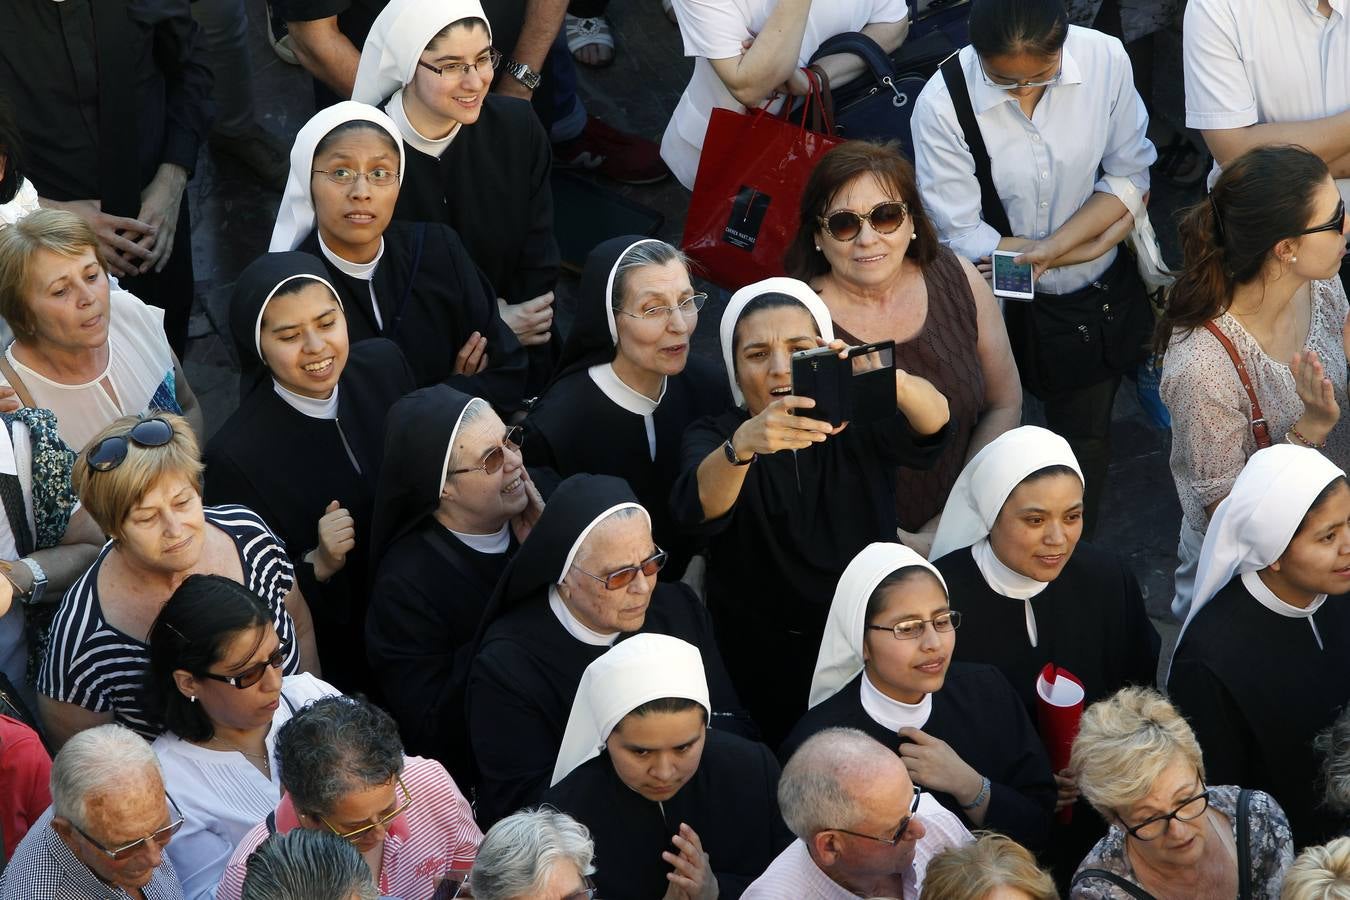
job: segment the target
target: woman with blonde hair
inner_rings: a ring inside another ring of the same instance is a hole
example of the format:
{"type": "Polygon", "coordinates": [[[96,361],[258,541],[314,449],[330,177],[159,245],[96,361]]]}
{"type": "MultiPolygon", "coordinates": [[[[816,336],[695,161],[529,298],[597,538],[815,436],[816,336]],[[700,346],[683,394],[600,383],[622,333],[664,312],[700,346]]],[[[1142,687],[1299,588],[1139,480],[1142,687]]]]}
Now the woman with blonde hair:
{"type": "Polygon", "coordinates": [[[974,843],[946,850],[928,863],[919,900],[1057,900],[1059,896],[1050,875],[1039,868],[1033,855],[1014,840],[1002,834],[987,832],[980,834],[974,843]]]}
{"type": "Polygon", "coordinates": [[[1310,847],[1303,851],[1286,872],[1279,900],[1350,900],[1350,837],[1340,837],[1325,845],[1310,847]]]}

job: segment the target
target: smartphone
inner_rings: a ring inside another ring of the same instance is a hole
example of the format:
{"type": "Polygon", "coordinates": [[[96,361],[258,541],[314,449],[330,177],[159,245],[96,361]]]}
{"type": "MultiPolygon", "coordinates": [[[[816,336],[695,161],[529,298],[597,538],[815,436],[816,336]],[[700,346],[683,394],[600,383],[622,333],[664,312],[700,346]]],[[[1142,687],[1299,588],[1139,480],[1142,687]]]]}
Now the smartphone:
{"type": "Polygon", "coordinates": [[[849,362],[839,358],[838,351],[825,347],[794,352],[792,356],[792,395],[812,398],[816,402],[813,408],[794,410],[795,414],[814,418],[838,427],[845,419],[851,369],[849,362]]]}
{"type": "Polygon", "coordinates": [[[1013,260],[1020,254],[1016,252],[995,250],[992,255],[993,271],[993,293],[1000,297],[1022,300],[1030,300],[1034,299],[1033,270],[1030,263],[1016,264],[1013,260]]]}
{"type": "Polygon", "coordinates": [[[794,353],[792,358],[793,394],[812,398],[817,403],[813,408],[800,410],[798,414],[825,421],[836,427],[847,421],[868,422],[895,415],[894,342],[890,340],[847,348],[847,357],[841,359],[837,351],[824,347],[794,353]]]}

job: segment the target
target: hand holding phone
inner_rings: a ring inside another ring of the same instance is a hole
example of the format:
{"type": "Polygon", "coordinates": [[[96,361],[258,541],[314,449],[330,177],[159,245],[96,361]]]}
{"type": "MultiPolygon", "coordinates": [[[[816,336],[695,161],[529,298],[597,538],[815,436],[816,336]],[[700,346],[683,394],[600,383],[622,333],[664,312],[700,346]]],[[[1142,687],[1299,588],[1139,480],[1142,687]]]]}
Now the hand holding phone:
{"type": "Polygon", "coordinates": [[[1011,299],[1026,300],[1034,300],[1034,285],[1033,268],[1031,263],[1020,263],[1013,262],[1020,253],[1011,251],[995,250],[992,254],[993,277],[992,282],[993,293],[997,296],[1011,299]]]}

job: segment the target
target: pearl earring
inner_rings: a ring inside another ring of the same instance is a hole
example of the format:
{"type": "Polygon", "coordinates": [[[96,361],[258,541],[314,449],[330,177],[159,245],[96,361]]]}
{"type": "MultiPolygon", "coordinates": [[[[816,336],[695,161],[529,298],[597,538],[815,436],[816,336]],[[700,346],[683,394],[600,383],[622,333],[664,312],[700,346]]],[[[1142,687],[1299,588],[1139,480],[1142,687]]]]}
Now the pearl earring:
{"type": "Polygon", "coordinates": [[[194,695],[190,695],[189,698],[191,703],[195,703],[197,701],[197,697],[194,695]]]}
{"type": "Polygon", "coordinates": [[[1290,263],[1296,263],[1298,258],[1295,256],[1290,258],[1290,263]]]}
{"type": "Polygon", "coordinates": [[[816,246],[815,244],[815,249],[816,253],[821,251],[821,247],[817,244],[816,246]]]}
{"type": "Polygon", "coordinates": [[[911,237],[911,239],[917,239],[917,232],[912,232],[911,237]]]}

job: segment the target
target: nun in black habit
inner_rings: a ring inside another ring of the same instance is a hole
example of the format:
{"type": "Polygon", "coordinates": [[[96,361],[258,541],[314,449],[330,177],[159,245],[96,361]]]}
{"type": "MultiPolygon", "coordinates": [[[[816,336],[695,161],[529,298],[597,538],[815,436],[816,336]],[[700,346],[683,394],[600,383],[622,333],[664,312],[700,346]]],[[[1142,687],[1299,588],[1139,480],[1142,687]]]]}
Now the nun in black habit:
{"type": "Polygon", "coordinates": [[[470,397],[442,384],[417,390],[395,403],[388,416],[383,464],[375,497],[371,542],[374,576],[366,625],[367,653],[386,708],[398,723],[408,752],[441,760],[461,784],[472,784],[472,769],[464,711],[464,692],[474,640],[493,589],[544,505],[510,437],[512,433],[484,400],[470,397]]]}
{"type": "Polygon", "coordinates": [[[693,422],[683,437],[681,472],[672,491],[672,512],[681,527],[708,542],[707,598],[736,688],[771,746],[778,745],[805,710],[812,670],[836,582],[849,561],[869,543],[897,539],[893,471],[899,466],[930,467],[949,438],[947,401],[926,381],[897,369],[897,414],[877,422],[831,429],[828,423],[790,413],[814,401],[791,395],[791,353],[828,344],[838,349],[827,307],[806,284],[791,278],[772,278],[741,289],[731,299],[720,323],[721,346],[733,397],[740,408],[693,422]]]}
{"type": "Polygon", "coordinates": [[[593,880],[601,896],[615,900],[649,900],[664,896],[672,883],[690,897],[706,896],[704,889],[715,881],[719,898],[736,899],[793,839],[779,812],[776,793],[780,770],[771,752],[760,743],[707,727],[711,704],[699,648],[667,635],[641,634],[619,643],[589,665],[582,676],[544,802],[572,816],[590,829],[599,865],[593,880]]]}
{"type": "Polygon", "coordinates": [[[683,255],[664,241],[626,236],[603,242],[590,253],[582,277],[576,317],[568,335],[559,370],[525,420],[524,449],[533,466],[547,467],[563,477],[581,473],[609,474],[625,479],[652,517],[654,540],[671,555],[660,577],[678,581],[698,545],[672,521],[669,499],[672,486],[679,473],[681,436],[692,421],[732,407],[725,381],[713,366],[691,357],[690,350],[699,310],[707,296],[694,292],[683,255]]]}
{"type": "Polygon", "coordinates": [[[467,252],[455,231],[443,223],[392,221],[396,199],[407,189],[399,186],[405,171],[403,146],[394,123],[379,109],[347,100],[320,111],[299,130],[290,154],[291,171],[271,239],[272,252],[299,249],[321,259],[347,313],[350,343],[380,336],[395,341],[405,353],[419,387],[442,382],[473,396],[482,396],[503,412],[522,409],[528,363],[526,353],[498,313],[494,291],[467,252]],[[358,173],[354,183],[345,185],[332,181],[343,172],[358,173]]]}
{"type": "Polygon", "coordinates": [[[491,26],[478,0],[390,0],[373,24],[363,47],[352,99],[382,108],[396,125],[407,149],[404,185],[394,214],[399,220],[444,223],[457,231],[472,257],[507,306],[502,317],[529,345],[530,369],[528,397],[545,387],[557,359],[560,343],[551,304],[561,257],[554,231],[551,176],[552,151],[548,137],[528,101],[489,92],[495,73],[491,26]],[[473,75],[458,73],[446,64],[481,61],[473,75]],[[476,96],[472,104],[459,103],[460,97],[476,96]]]}
{"type": "Polygon", "coordinates": [[[260,256],[241,273],[231,298],[230,329],[241,370],[241,403],[206,445],[205,501],[209,504],[240,503],[256,511],[282,540],[294,565],[301,592],[309,599],[325,679],[346,692],[372,690],[363,639],[372,494],[380,466],[386,410],[414,385],[410,368],[396,344],[378,338],[349,347],[343,306],[318,259],[301,252],[285,252],[260,256]]]}
{"type": "Polygon", "coordinates": [[[1286,811],[1297,847],[1319,844],[1343,833],[1344,820],[1324,803],[1314,738],[1333,723],[1350,698],[1350,612],[1345,595],[1350,588],[1350,493],[1344,472],[1316,450],[1279,443],[1253,454],[1211,519],[1200,556],[1193,604],[1180,636],[1167,681],[1168,693],[1192,726],[1203,750],[1207,778],[1215,784],[1240,784],[1270,792],[1286,811]]]}
{"type": "Polygon", "coordinates": [[[470,738],[480,777],[477,812],[484,827],[521,807],[537,803],[548,784],[578,684],[586,667],[614,644],[636,633],[659,633],[681,638],[700,649],[708,678],[713,709],[711,725],[755,738],[755,728],[741,709],[713,637],[711,619],[692,591],[681,583],[658,582],[656,575],[665,557],[652,540],[648,516],[624,481],[610,476],[578,475],[562,481],[499,582],[484,618],[481,640],[471,663],[467,693],[470,738]]]}
{"type": "Polygon", "coordinates": [[[874,543],[863,550],[842,574],[830,611],[812,683],[809,709],[780,749],[779,758],[785,760],[813,734],[831,727],[857,728],[898,751],[914,781],[972,829],[996,830],[1037,851],[1047,844],[1057,790],[1045,749],[1022,703],[1000,671],[988,665],[951,662],[962,614],[952,611],[940,573],[914,551],[897,543],[874,543]]]}

